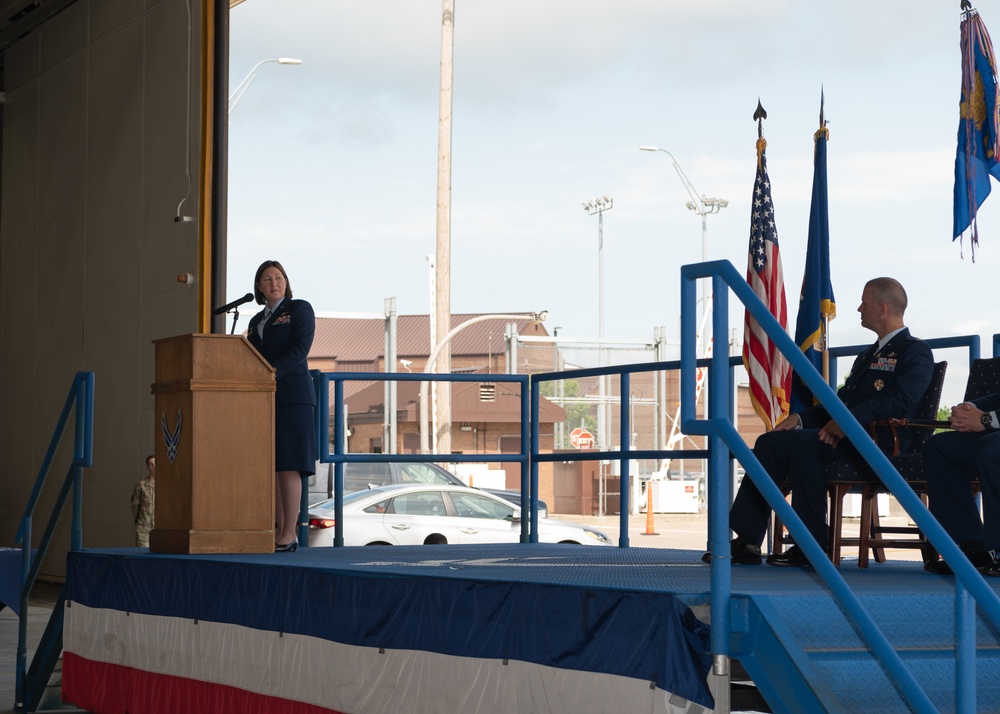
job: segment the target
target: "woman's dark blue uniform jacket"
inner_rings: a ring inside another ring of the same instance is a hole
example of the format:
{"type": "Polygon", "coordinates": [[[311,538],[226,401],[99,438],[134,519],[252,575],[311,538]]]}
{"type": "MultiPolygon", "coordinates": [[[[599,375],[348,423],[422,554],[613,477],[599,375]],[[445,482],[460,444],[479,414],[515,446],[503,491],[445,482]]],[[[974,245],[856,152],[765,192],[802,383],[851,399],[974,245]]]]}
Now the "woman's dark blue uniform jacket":
{"type": "Polygon", "coordinates": [[[308,301],[284,299],[271,315],[264,327],[263,338],[259,337],[257,327],[264,314],[263,310],[250,319],[247,338],[275,370],[276,383],[275,406],[279,407],[294,404],[316,404],[313,382],[308,370],[307,357],[312,344],[315,328],[315,317],[313,309],[308,301]]]}

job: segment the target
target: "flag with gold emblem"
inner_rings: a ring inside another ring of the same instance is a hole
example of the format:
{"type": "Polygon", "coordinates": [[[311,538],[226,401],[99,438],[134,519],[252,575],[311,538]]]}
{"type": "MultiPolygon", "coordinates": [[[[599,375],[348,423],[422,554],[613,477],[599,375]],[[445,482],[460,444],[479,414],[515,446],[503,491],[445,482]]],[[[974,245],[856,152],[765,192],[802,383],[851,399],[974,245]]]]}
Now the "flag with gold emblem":
{"type": "Polygon", "coordinates": [[[978,242],[977,211],[991,192],[990,174],[1000,180],[1000,164],[996,161],[999,141],[997,66],[990,37],[984,22],[976,10],[970,7],[963,15],[961,29],[962,84],[955,170],[953,240],[959,238],[971,227],[970,241],[973,259],[978,242]]]}
{"type": "MultiPolygon", "coordinates": [[[[836,317],[836,306],[831,277],[830,258],[829,211],[827,171],[827,146],[829,135],[824,113],[824,95],[822,91],[818,130],[814,136],[814,170],[805,267],[796,320],[795,341],[807,358],[824,377],[829,380],[828,347],[828,322],[836,317]]],[[[815,398],[798,373],[792,373],[791,411],[795,413],[814,405],[815,398]]]]}

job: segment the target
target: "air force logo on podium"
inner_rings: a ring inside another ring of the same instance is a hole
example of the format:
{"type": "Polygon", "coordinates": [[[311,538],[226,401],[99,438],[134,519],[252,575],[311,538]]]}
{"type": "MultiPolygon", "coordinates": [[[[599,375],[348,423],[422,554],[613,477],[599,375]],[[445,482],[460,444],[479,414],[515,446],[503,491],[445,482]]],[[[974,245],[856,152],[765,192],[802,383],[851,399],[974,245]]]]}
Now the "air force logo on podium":
{"type": "Polygon", "coordinates": [[[168,460],[173,463],[177,455],[177,447],[181,433],[182,417],[181,412],[178,408],[176,427],[172,434],[169,430],[166,419],[165,414],[161,415],[161,423],[163,436],[167,451],[168,460]]]}

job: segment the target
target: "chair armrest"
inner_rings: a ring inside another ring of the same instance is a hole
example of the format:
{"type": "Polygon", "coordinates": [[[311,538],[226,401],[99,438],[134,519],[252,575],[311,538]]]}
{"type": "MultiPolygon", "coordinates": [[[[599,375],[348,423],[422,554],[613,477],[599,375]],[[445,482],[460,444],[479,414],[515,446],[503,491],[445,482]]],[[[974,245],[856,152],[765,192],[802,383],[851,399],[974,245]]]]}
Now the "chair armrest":
{"type": "Polygon", "coordinates": [[[952,428],[949,421],[945,420],[917,419],[904,419],[892,419],[886,420],[890,425],[898,427],[903,427],[929,429],[948,429],[952,428]]]}
{"type": "Polygon", "coordinates": [[[902,428],[936,429],[951,428],[950,422],[941,420],[919,419],[895,418],[890,418],[883,420],[876,421],[868,424],[868,430],[874,441],[875,438],[875,426],[889,427],[893,440],[893,448],[891,456],[900,456],[899,435],[897,429],[902,428]]]}

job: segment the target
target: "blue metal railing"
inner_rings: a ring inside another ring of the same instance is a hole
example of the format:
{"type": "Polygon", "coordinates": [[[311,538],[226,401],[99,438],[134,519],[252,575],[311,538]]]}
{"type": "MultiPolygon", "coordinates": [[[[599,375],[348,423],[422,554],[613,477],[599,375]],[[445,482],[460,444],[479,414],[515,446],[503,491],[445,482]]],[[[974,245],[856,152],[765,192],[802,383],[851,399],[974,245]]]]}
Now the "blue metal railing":
{"type": "Polygon", "coordinates": [[[685,433],[706,435],[709,439],[709,547],[712,552],[726,555],[712,559],[711,581],[713,622],[711,646],[717,673],[724,674],[721,658],[727,657],[730,626],[731,573],[729,560],[728,485],[721,468],[728,451],[735,455],[770,506],[782,520],[857,632],[882,664],[900,695],[914,711],[933,712],[935,707],[815,539],[811,535],[726,416],[722,401],[731,389],[723,360],[714,360],[709,373],[710,389],[708,419],[699,420],[694,410],[696,333],[695,329],[696,281],[703,277],[712,279],[713,309],[713,334],[728,334],[728,294],[731,289],[836,422],[930,542],[953,567],[956,578],[958,675],[956,679],[956,699],[962,711],[974,711],[975,694],[960,689],[975,680],[975,618],[966,591],[995,626],[1000,626],[1000,598],[983,579],[854,417],[728,260],[682,266],[681,361],[681,393],[682,429],[685,433]]]}
{"type": "MultiPolygon", "coordinates": [[[[29,696],[37,704],[39,688],[44,688],[50,670],[36,682],[27,682],[27,634],[28,598],[68,497],[72,488],[71,552],[82,550],[82,469],[91,466],[93,461],[93,418],[95,377],[93,372],[78,372],[68,394],[24,512],[15,540],[22,547],[22,562],[18,640],[16,661],[15,708],[21,707],[29,696]],[[73,457],[60,489],[34,557],[31,557],[32,523],[37,503],[49,474],[52,462],[67,427],[71,413],[75,413],[73,457]]],[[[61,627],[52,627],[52,621],[58,618],[61,623],[62,607],[55,607],[45,634],[58,637],[61,644],[61,627]]],[[[62,649],[44,638],[35,655],[36,662],[43,652],[51,653],[62,649]]]]}
{"type": "MultiPolygon", "coordinates": [[[[456,463],[483,462],[483,454],[358,454],[346,452],[344,386],[345,381],[444,382],[508,383],[519,385],[521,448],[520,453],[490,454],[488,460],[492,462],[515,462],[521,465],[521,543],[537,541],[537,516],[538,504],[537,479],[529,480],[530,434],[528,375],[488,374],[377,373],[325,373],[313,372],[318,399],[317,442],[320,446],[320,462],[334,464],[335,523],[334,546],[343,546],[343,472],[344,464],[371,462],[381,463],[424,462],[428,461],[456,463]],[[333,451],[328,447],[330,410],[329,395],[331,381],[334,391],[333,451]],[[522,517],[529,512],[530,518],[522,517]]],[[[308,543],[308,521],[299,523],[299,542],[304,545],[308,543]]],[[[304,482],[301,513],[308,514],[308,494],[304,482]]]]}
{"type": "MultiPolygon", "coordinates": [[[[572,370],[553,373],[537,373],[531,376],[531,480],[533,488],[537,489],[539,464],[549,462],[609,460],[618,460],[620,474],[619,547],[630,547],[630,538],[628,534],[629,500],[631,492],[630,459],[673,459],[684,458],[701,459],[708,458],[710,452],[704,449],[672,450],[661,449],[643,450],[631,449],[631,400],[630,375],[658,371],[670,371],[680,369],[680,361],[669,361],[572,370]],[[620,451],[583,451],[576,453],[540,453],[539,446],[541,383],[599,376],[616,376],[620,377],[620,451]]],[[[743,364],[740,357],[725,358],[732,376],[734,366],[743,364]]],[[[734,415],[735,404],[729,399],[728,413],[731,422],[734,415]]],[[[698,360],[698,366],[707,368],[712,363],[711,359],[698,360]]]]}

